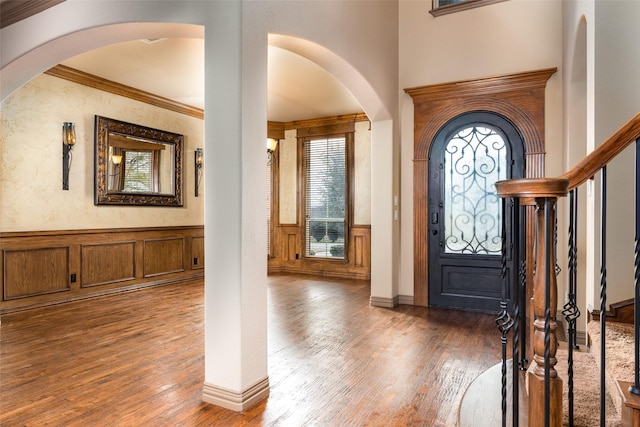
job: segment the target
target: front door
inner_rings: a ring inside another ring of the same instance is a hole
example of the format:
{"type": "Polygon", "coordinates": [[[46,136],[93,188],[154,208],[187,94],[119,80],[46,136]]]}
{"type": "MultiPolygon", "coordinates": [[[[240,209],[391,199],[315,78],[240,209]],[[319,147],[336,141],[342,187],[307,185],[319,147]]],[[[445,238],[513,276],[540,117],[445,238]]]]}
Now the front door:
{"type": "MultiPolygon", "coordinates": [[[[502,293],[502,237],[503,221],[506,221],[506,230],[510,230],[510,215],[503,216],[501,199],[496,195],[495,181],[524,177],[524,146],[520,133],[510,121],[497,114],[485,112],[473,112],[461,115],[448,122],[437,134],[431,147],[429,161],[429,305],[493,312],[498,312],[502,293]]],[[[511,293],[511,285],[515,283],[516,261],[510,256],[511,236],[507,236],[507,299],[511,293]]]]}

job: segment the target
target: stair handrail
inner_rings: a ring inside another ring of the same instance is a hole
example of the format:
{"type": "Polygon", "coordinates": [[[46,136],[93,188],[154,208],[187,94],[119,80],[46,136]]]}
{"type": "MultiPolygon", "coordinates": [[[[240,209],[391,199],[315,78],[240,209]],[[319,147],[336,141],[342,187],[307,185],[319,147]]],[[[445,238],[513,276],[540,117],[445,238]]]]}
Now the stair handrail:
{"type": "Polygon", "coordinates": [[[582,160],[570,170],[560,176],[560,179],[569,179],[569,191],[578,187],[594,176],[598,171],[608,164],[631,144],[640,138],[640,113],[638,113],[582,160]]]}

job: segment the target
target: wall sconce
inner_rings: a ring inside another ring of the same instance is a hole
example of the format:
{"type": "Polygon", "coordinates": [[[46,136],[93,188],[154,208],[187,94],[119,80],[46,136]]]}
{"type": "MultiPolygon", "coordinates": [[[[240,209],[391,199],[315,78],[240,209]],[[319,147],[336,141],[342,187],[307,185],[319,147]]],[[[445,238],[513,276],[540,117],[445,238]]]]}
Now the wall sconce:
{"type": "Polygon", "coordinates": [[[195,197],[199,197],[199,192],[200,182],[202,177],[203,157],[203,148],[197,148],[194,153],[195,177],[195,197]]]}
{"type": "Polygon", "coordinates": [[[270,166],[274,160],[275,159],[274,154],[276,148],[278,143],[278,140],[271,138],[267,138],[267,158],[268,156],[267,162],[267,166],[270,166]]]}
{"type": "Polygon", "coordinates": [[[63,169],[62,182],[62,186],[63,190],[69,190],[69,172],[72,160],[72,154],[71,152],[76,141],[75,126],[73,122],[63,122],[62,149],[62,165],[63,169]]]}

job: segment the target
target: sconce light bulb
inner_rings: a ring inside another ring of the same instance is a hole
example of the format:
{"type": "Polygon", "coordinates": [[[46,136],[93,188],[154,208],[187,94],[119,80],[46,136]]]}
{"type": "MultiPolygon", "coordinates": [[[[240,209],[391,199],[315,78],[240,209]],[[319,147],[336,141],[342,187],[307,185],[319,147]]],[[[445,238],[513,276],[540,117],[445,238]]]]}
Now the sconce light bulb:
{"type": "Polygon", "coordinates": [[[70,122],[64,122],[63,129],[63,141],[65,145],[71,146],[75,145],[76,140],[75,127],[74,123],[70,122]]]}
{"type": "Polygon", "coordinates": [[[267,138],[267,152],[269,153],[273,153],[275,150],[277,146],[278,141],[275,139],[271,138],[267,138]]]}

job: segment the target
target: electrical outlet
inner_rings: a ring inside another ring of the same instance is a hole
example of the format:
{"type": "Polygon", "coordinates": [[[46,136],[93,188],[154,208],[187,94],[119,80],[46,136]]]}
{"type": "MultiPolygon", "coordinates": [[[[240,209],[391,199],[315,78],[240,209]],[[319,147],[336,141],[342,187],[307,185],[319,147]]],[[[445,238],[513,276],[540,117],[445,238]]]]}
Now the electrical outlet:
{"type": "Polygon", "coordinates": [[[72,273],[70,276],[70,281],[71,283],[75,283],[77,280],[77,278],[76,273],[72,273]]]}

